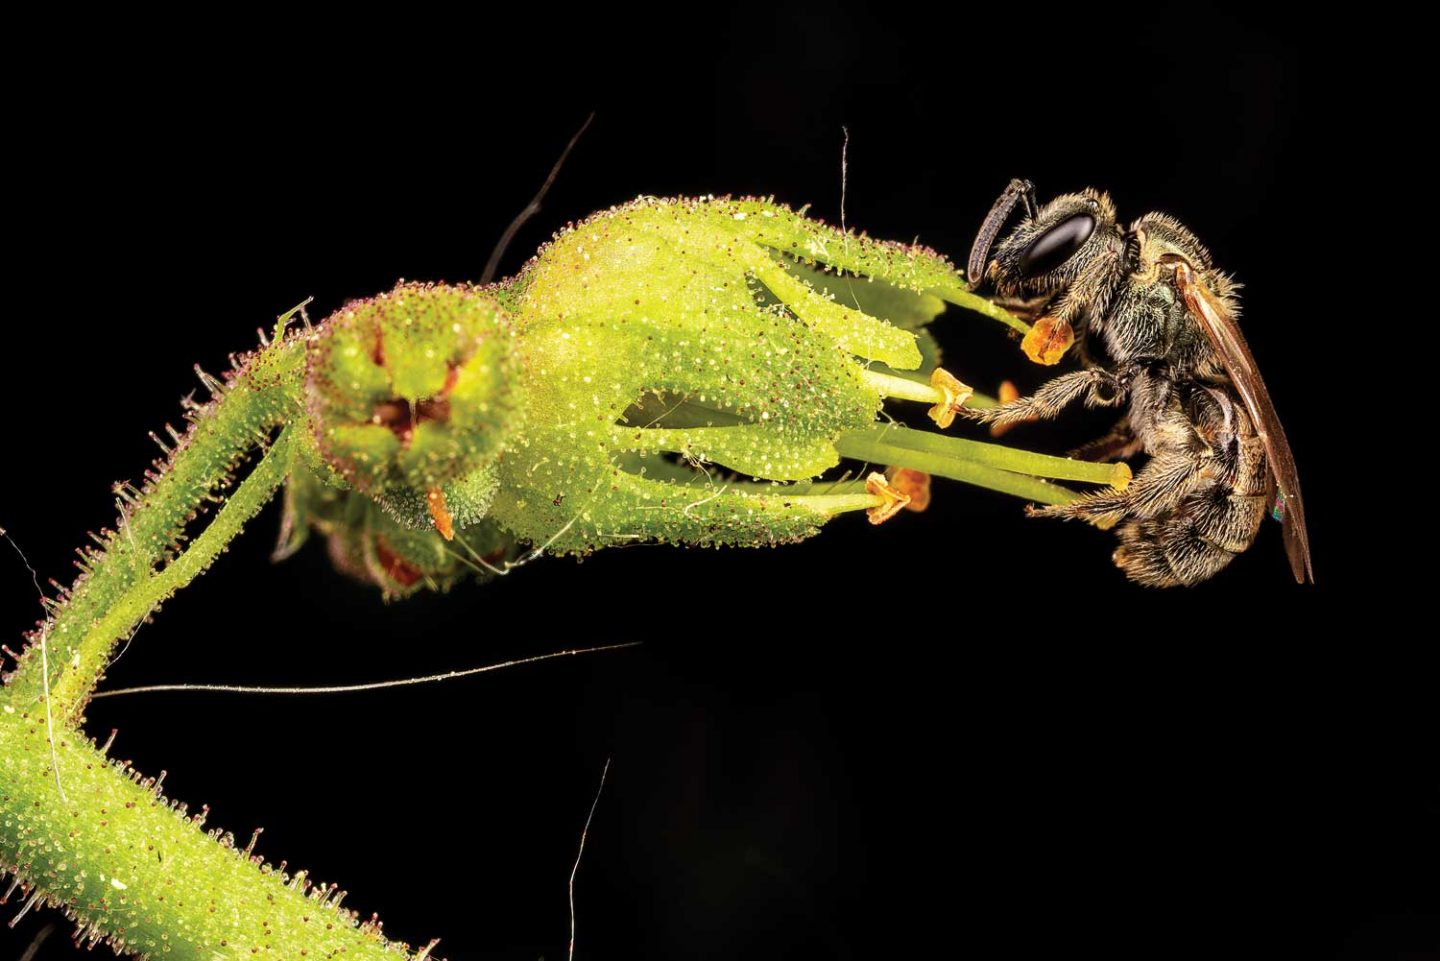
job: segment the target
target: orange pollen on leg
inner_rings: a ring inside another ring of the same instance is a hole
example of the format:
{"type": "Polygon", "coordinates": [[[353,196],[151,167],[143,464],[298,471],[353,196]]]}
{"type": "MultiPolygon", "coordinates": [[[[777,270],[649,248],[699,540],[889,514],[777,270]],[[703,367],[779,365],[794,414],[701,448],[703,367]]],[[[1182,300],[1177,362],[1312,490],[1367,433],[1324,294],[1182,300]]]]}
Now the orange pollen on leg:
{"type": "Polygon", "coordinates": [[[454,536],[453,520],[447,506],[443,489],[436,487],[430,489],[427,493],[426,498],[429,511],[436,529],[446,541],[452,540],[454,536]]]}
{"type": "Polygon", "coordinates": [[[375,538],[375,550],[376,558],[387,576],[403,587],[410,587],[421,579],[423,573],[393,551],[382,535],[375,538]]]}
{"type": "Polygon", "coordinates": [[[1029,359],[1038,364],[1051,365],[1057,364],[1074,341],[1074,334],[1069,322],[1050,316],[1046,316],[1038,319],[1022,341],[1022,349],[1029,359]]]}

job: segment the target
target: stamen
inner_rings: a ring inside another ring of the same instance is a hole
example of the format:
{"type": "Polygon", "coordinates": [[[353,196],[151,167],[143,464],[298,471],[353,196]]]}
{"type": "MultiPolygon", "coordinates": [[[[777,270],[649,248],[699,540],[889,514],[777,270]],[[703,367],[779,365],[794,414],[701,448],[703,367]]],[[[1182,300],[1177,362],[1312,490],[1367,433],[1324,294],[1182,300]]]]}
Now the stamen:
{"type": "Polygon", "coordinates": [[[866,477],[866,489],[868,493],[883,498],[882,502],[868,510],[867,515],[871,524],[876,525],[883,523],[897,514],[911,502],[911,496],[891,486],[887,481],[885,475],[878,472],[873,472],[866,477]]]}
{"type": "Polygon", "coordinates": [[[941,429],[947,429],[953,422],[956,415],[973,393],[973,389],[963,383],[942,368],[936,368],[931,374],[931,385],[942,394],[942,399],[929,410],[928,415],[941,429]]]}
{"type": "Polygon", "coordinates": [[[942,368],[937,368],[932,372],[929,385],[903,377],[870,370],[863,371],[863,375],[868,384],[884,397],[933,404],[928,415],[943,430],[952,424],[958,411],[963,407],[973,394],[973,389],[942,368]]]}

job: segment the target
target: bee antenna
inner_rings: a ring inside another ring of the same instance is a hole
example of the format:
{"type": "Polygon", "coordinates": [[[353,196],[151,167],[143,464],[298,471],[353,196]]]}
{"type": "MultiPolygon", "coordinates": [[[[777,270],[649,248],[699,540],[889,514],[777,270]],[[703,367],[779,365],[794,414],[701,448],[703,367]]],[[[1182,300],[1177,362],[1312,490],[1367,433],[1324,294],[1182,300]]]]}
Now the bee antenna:
{"type": "Polygon", "coordinates": [[[973,291],[983,280],[993,242],[1019,201],[1024,200],[1027,216],[1034,218],[1037,213],[1034,184],[1029,181],[1017,178],[1011,180],[986,217],[974,242],[967,264],[966,275],[968,285],[973,291]]]}

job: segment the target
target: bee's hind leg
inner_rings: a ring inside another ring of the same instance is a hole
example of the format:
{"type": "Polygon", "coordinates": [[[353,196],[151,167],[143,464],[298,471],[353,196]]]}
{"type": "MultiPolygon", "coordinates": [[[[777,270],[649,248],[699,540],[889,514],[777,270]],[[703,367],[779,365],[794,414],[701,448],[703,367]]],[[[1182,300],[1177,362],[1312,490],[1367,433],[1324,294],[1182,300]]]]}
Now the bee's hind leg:
{"type": "Polygon", "coordinates": [[[1203,459],[1188,453],[1168,453],[1153,457],[1124,490],[1112,489],[1083,496],[1069,503],[1038,508],[1028,507],[1026,512],[1032,516],[1084,520],[1106,530],[1127,517],[1147,519],[1169,511],[1188,495],[1205,479],[1203,459]]]}
{"type": "Polygon", "coordinates": [[[1061,375],[1046,383],[1033,394],[990,408],[964,408],[959,412],[967,418],[984,424],[1003,425],[1056,417],[1064,408],[1082,399],[1090,407],[1116,406],[1124,401],[1127,392],[1123,379],[1099,367],[1061,375]]]}

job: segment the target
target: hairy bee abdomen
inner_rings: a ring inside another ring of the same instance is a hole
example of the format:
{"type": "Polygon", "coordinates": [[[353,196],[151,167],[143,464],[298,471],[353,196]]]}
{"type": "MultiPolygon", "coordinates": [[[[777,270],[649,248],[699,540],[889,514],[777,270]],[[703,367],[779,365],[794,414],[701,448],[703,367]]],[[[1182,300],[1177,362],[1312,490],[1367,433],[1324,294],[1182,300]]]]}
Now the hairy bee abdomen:
{"type": "Polygon", "coordinates": [[[1209,443],[1209,451],[1200,455],[1186,493],[1172,506],[1149,517],[1128,518],[1117,530],[1120,543],[1113,556],[1114,563],[1131,579],[1145,585],[1163,587],[1194,585],[1213,576],[1254,542],[1264,518],[1271,491],[1265,448],[1241,406],[1215,391],[1206,391],[1202,410],[1192,411],[1198,434],[1209,443]]]}

